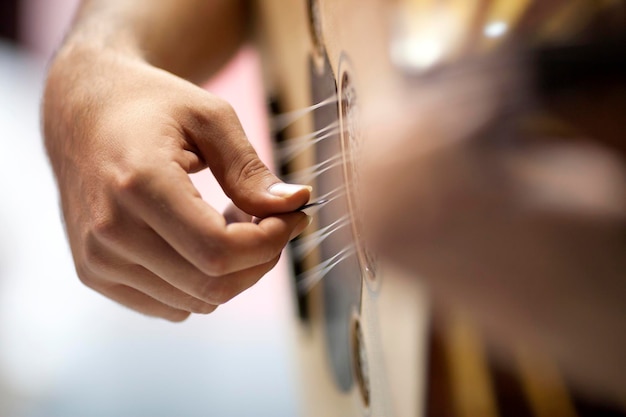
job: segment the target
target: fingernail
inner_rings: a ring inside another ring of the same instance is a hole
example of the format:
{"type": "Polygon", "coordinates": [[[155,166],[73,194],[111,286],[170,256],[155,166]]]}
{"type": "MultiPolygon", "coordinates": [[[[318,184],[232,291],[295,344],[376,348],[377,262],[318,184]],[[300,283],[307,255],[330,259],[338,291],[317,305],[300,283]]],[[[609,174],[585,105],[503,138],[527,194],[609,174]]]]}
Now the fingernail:
{"type": "Polygon", "coordinates": [[[294,184],[280,183],[276,183],[269,187],[268,191],[275,196],[284,198],[288,198],[305,189],[311,192],[313,187],[306,185],[294,184]]]}
{"type": "Polygon", "coordinates": [[[306,215],[308,216],[300,222],[299,222],[297,226],[292,233],[289,239],[290,240],[294,239],[295,238],[303,232],[311,223],[314,217],[306,215]]]}

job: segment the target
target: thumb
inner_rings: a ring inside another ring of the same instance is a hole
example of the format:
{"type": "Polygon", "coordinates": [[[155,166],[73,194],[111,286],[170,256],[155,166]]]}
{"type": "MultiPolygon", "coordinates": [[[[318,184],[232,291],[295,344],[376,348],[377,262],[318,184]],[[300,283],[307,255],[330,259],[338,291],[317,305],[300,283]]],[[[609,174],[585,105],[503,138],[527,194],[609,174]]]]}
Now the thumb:
{"type": "Polygon", "coordinates": [[[215,109],[206,129],[196,143],[209,167],[226,194],[234,203],[238,207],[249,214],[258,217],[265,217],[269,215],[294,211],[305,204],[310,199],[311,186],[284,183],[275,176],[260,159],[252,146],[249,142],[232,107],[218,98],[220,104],[215,109]]]}

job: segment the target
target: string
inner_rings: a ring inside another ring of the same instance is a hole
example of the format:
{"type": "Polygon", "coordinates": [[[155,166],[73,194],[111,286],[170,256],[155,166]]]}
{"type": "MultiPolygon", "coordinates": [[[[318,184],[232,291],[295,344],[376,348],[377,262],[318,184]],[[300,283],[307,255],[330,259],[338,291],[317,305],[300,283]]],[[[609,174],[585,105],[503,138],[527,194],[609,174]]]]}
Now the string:
{"type": "MultiPolygon", "coordinates": [[[[337,135],[341,130],[339,121],[335,120],[328,125],[314,132],[288,139],[279,144],[276,151],[277,156],[283,163],[287,163],[306,150],[322,141],[337,135]]],[[[354,255],[356,251],[355,244],[351,243],[333,256],[297,276],[297,288],[299,293],[305,295],[316,285],[334,268],[340,263],[354,255]]],[[[350,224],[350,215],[346,214],[328,225],[300,239],[293,245],[294,258],[301,260],[309,254],[330,236],[334,233],[350,224]]],[[[342,153],[338,153],[322,162],[287,175],[286,181],[306,184],[311,183],[320,175],[343,164],[344,160],[342,153]]],[[[332,96],[318,103],[308,107],[279,115],[273,119],[272,128],[275,133],[283,130],[290,125],[315,110],[327,105],[338,103],[338,96],[334,93],[332,96]]],[[[332,201],[346,194],[346,186],[342,185],[318,197],[318,199],[332,201]]]]}
{"type": "Polygon", "coordinates": [[[288,139],[278,144],[277,153],[278,158],[285,163],[290,161],[298,155],[310,147],[324,140],[334,136],[340,132],[339,123],[338,120],[315,132],[313,132],[297,137],[288,139]]]}
{"type": "Polygon", "coordinates": [[[327,226],[299,239],[294,243],[293,248],[294,255],[297,260],[301,260],[309,254],[321,244],[327,238],[337,231],[350,224],[350,219],[349,215],[345,215],[327,226]]]}
{"type": "Polygon", "coordinates": [[[274,117],[272,124],[272,129],[274,133],[279,132],[283,130],[287,127],[306,115],[317,109],[327,105],[337,103],[338,99],[337,94],[333,94],[333,95],[326,99],[318,103],[308,107],[280,114],[274,117]]]}
{"type": "Polygon", "coordinates": [[[346,194],[345,190],[346,190],[345,184],[340,186],[318,197],[317,200],[327,200],[327,202],[330,202],[346,194]]]}
{"type": "Polygon", "coordinates": [[[298,291],[301,295],[305,295],[309,293],[315,285],[319,283],[333,268],[343,261],[354,255],[355,251],[355,244],[351,244],[346,247],[330,258],[311,269],[302,273],[298,276],[297,287],[298,291]]]}
{"type": "Polygon", "coordinates": [[[337,154],[319,163],[303,169],[301,170],[295,171],[286,176],[286,182],[307,184],[312,182],[319,176],[324,173],[343,164],[343,154],[337,154]]]}

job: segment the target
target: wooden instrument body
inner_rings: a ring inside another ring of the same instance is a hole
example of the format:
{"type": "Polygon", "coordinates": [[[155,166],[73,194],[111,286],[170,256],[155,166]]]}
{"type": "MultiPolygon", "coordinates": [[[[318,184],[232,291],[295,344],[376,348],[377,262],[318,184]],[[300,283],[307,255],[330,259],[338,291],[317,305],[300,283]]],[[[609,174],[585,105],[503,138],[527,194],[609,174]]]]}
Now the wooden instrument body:
{"type": "MultiPolygon", "coordinates": [[[[359,108],[384,108],[391,98],[400,96],[406,73],[392,57],[399,30],[430,26],[436,35],[438,27],[427,22],[439,5],[449,12],[452,29],[440,57],[453,61],[489,54],[507,39],[485,35],[492,21],[532,30],[533,42],[545,39],[567,39],[596,8],[623,7],[616,1],[599,2],[548,0],[490,1],[376,0],[260,0],[255,3],[269,95],[277,99],[279,112],[292,112],[330,100],[330,104],[316,108],[298,118],[282,132],[286,142],[338,124],[338,132],[289,160],[285,172],[296,182],[308,182],[314,186],[314,199],[321,198],[343,183],[347,192],[330,208],[324,207],[315,215],[314,230],[319,231],[347,213],[350,226],[339,230],[303,259],[293,259],[301,276],[323,264],[350,242],[355,242],[355,255],[305,289],[299,300],[300,318],[294,314],[298,356],[303,381],[302,416],[319,417],[397,416],[402,417],[435,416],[493,417],[511,415],[563,416],[594,415],[577,413],[572,395],[554,363],[524,346],[518,346],[504,372],[495,365],[480,334],[460,313],[434,332],[426,294],[416,277],[407,276],[388,265],[376,265],[360,242],[358,195],[361,185],[353,167],[359,164],[359,143],[386,139],[372,136],[358,118],[359,108]],[[298,175],[335,157],[340,157],[330,171],[299,181],[298,175]],[[541,25],[533,26],[544,15],[557,16],[541,25]]],[[[408,56],[409,64],[424,64],[429,56],[408,56]]],[[[419,94],[420,89],[413,84],[411,94],[419,94]]]]}

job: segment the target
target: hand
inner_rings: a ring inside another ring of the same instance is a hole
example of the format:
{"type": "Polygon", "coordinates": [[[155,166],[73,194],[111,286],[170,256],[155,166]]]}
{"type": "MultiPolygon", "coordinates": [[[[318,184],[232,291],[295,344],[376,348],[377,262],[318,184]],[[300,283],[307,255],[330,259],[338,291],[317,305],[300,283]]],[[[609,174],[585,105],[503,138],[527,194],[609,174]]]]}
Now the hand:
{"type": "Polygon", "coordinates": [[[295,210],[309,200],[309,187],[283,184],[262,163],[247,140],[234,112],[227,103],[192,84],[135,58],[111,51],[91,54],[87,51],[62,51],[51,68],[44,101],[44,133],[52,165],[58,180],[66,228],[79,277],[88,286],[116,301],[140,312],[174,321],[184,320],[190,313],[208,313],[252,285],[275,265],[285,244],[308,225],[307,216],[295,210]],[[263,219],[257,223],[227,223],[224,216],[205,203],[190,181],[188,174],[206,168],[210,168],[226,193],[242,211],[263,219]]]}

